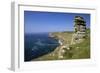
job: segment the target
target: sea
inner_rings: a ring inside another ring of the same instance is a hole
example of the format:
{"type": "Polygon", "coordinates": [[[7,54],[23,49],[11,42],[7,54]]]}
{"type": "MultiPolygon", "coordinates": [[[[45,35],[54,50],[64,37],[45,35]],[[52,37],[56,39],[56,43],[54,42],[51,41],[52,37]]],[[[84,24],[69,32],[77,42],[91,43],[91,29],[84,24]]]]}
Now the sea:
{"type": "Polygon", "coordinates": [[[26,33],[28,34],[24,34],[24,60],[25,62],[33,60],[42,56],[46,54],[50,53],[55,50],[57,46],[59,46],[58,40],[52,37],[50,37],[49,33],[26,33]]]}

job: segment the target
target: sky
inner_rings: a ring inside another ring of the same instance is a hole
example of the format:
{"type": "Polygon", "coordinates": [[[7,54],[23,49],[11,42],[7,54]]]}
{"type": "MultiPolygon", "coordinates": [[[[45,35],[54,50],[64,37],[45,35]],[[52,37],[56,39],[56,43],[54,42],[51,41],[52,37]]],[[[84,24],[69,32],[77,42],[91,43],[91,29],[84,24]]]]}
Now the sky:
{"type": "Polygon", "coordinates": [[[56,32],[69,31],[73,31],[74,29],[74,20],[75,16],[82,16],[86,22],[86,25],[89,29],[90,27],[90,14],[86,14],[80,13],[81,14],[77,13],[69,13],[55,12],[46,12],[32,11],[24,11],[24,25],[25,29],[24,27],[25,33],[34,33],[49,32],[56,32]]]}

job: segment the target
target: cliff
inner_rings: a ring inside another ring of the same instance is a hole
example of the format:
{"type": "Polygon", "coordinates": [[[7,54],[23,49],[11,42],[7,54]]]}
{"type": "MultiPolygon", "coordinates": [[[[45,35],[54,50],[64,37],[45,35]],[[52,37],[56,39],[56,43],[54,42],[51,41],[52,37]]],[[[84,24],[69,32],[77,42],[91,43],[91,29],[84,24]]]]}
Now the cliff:
{"type": "Polygon", "coordinates": [[[36,60],[55,60],[64,59],[66,58],[62,57],[62,54],[67,51],[63,50],[63,48],[67,48],[67,50],[69,50],[69,46],[71,42],[73,32],[52,32],[54,33],[49,33],[49,36],[52,38],[54,38],[58,40],[60,45],[61,46],[59,46],[52,52],[39,58],[35,59],[36,60]]]}
{"type": "Polygon", "coordinates": [[[50,37],[60,40],[62,44],[59,46],[52,52],[43,56],[36,59],[33,59],[37,61],[41,60],[45,61],[46,60],[58,60],[73,59],[85,59],[83,58],[87,59],[85,58],[90,58],[90,29],[87,29],[86,32],[86,37],[81,39],[83,40],[82,41],[78,43],[75,41],[76,43],[75,44],[71,44],[73,37],[74,39],[73,34],[76,34],[73,32],[60,32],[50,33],[50,37]]]}
{"type": "Polygon", "coordinates": [[[64,31],[66,32],[57,32],[51,33],[48,35],[52,38],[53,38],[57,39],[60,45],[51,53],[43,56],[40,58],[34,60],[56,60],[61,59],[59,60],[64,59],[81,59],[86,58],[84,59],[89,58],[90,58],[90,29],[87,29],[86,26],[86,22],[84,18],[80,16],[75,16],[74,21],[74,31],[72,32],[64,31]]]}

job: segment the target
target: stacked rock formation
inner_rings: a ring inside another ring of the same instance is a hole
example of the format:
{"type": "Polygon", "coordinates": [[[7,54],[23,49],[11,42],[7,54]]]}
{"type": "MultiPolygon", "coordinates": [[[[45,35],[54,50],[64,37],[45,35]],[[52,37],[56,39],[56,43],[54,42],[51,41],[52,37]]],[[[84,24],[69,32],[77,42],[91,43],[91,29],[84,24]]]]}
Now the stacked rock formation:
{"type": "Polygon", "coordinates": [[[79,16],[75,16],[74,21],[74,29],[75,33],[73,35],[72,40],[72,44],[79,43],[83,40],[84,37],[85,39],[86,33],[86,23],[83,17],[79,16]]]}

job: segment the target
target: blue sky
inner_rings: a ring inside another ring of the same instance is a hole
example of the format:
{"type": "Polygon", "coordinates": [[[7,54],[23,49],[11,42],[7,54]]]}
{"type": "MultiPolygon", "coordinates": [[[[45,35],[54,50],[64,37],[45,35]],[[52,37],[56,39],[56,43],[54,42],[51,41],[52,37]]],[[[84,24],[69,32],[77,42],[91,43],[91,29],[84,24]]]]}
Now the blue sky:
{"type": "Polygon", "coordinates": [[[74,19],[75,16],[81,16],[85,19],[86,23],[86,25],[89,29],[90,27],[90,14],[85,14],[81,13],[83,14],[75,13],[68,13],[54,12],[46,12],[32,11],[24,11],[24,23],[25,27],[24,25],[25,29],[25,33],[33,33],[48,32],[57,32],[61,31],[59,32],[64,31],[73,31],[74,19]]]}

